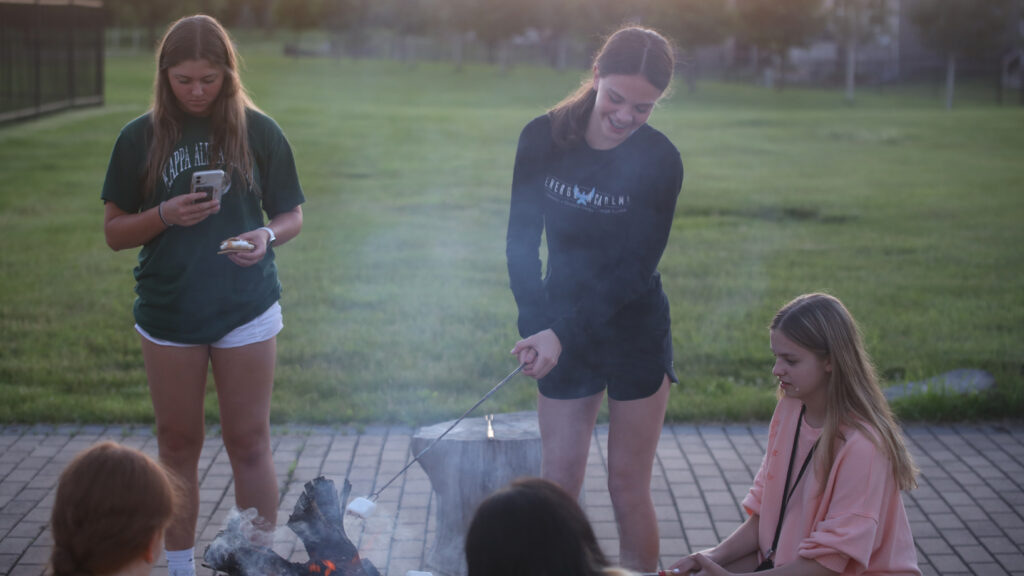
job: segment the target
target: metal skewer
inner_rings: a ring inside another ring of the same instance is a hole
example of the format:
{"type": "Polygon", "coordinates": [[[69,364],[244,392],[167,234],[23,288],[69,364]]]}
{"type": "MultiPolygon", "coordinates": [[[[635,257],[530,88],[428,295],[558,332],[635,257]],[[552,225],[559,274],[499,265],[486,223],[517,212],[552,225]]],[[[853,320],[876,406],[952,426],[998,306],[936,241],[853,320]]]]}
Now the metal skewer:
{"type": "Polygon", "coordinates": [[[365,499],[358,498],[349,505],[349,510],[359,516],[364,516],[352,507],[356,502],[362,500],[361,504],[365,505],[372,512],[372,504],[386,488],[403,474],[441,439],[453,429],[464,419],[505,384],[524,369],[525,364],[521,364],[503,379],[466,411],[450,426],[443,433],[433,440],[408,463],[387,482],[365,499]]]}

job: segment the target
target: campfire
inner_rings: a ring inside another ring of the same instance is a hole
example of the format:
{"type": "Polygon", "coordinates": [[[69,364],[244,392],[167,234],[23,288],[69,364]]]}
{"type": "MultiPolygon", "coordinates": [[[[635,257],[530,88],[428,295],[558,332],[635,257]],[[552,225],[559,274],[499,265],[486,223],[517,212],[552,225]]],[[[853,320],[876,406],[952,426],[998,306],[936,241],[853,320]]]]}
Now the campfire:
{"type": "Polygon", "coordinates": [[[286,524],[302,541],[310,560],[304,563],[289,562],[269,548],[254,544],[245,532],[241,518],[233,519],[204,551],[204,566],[232,576],[380,576],[379,570],[367,559],[361,559],[356,547],[345,533],[340,502],[347,501],[352,489],[351,484],[346,478],[340,500],[333,481],[321,476],[307,483],[286,524]]]}

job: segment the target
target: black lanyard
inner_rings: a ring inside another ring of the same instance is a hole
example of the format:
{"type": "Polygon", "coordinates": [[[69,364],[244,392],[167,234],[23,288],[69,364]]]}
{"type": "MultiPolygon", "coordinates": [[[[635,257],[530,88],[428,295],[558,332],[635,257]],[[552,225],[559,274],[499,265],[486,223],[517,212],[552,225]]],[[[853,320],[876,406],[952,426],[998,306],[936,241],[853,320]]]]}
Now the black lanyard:
{"type": "Polygon", "coordinates": [[[794,438],[783,495],[779,517],[771,549],[765,555],[766,560],[772,559],[776,551],[779,539],[785,513],[789,501],[795,491],[796,487],[810,463],[818,441],[816,440],[805,459],[797,476],[791,488],[790,487],[790,480],[792,476],[794,459],[797,451],[801,424],[806,410],[806,405],[803,405],[798,419],[796,432],[794,438]]]}

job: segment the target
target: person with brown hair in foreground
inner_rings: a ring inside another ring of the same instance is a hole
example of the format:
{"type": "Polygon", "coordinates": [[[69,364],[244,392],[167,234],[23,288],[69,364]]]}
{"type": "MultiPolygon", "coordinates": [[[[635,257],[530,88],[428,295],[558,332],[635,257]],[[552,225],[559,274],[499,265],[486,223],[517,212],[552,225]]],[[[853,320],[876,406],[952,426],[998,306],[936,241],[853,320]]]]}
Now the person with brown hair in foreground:
{"type": "Polygon", "coordinates": [[[149,574],[160,553],[165,529],[170,522],[177,498],[174,477],[148,456],[136,450],[107,441],[96,444],[77,455],[61,474],[50,521],[54,544],[46,572],[49,576],[132,576],[149,574]]]}

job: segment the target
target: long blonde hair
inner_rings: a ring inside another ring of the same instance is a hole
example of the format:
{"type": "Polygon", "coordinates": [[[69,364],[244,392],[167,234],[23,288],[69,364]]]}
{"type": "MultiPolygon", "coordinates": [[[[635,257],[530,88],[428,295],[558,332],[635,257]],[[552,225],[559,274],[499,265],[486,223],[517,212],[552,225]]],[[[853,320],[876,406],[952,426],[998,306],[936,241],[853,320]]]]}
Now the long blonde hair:
{"type": "Polygon", "coordinates": [[[222,68],[224,77],[221,90],[211,106],[211,130],[209,154],[211,166],[223,158],[226,171],[239,170],[247,188],[251,188],[253,167],[248,144],[246,109],[258,110],[245,90],[238,73],[238,58],[228,33],[218,21],[206,15],[195,15],[179,19],[168,28],[157,51],[157,69],[152,107],[152,138],[146,166],[144,196],[150,199],[155,192],[156,185],[176,142],[180,139],[185,114],[180,108],[171,87],[167,69],[189,60],[207,60],[211,65],[222,68]]]}
{"type": "Polygon", "coordinates": [[[823,477],[832,469],[838,449],[839,440],[844,440],[840,426],[851,426],[861,431],[888,457],[898,488],[904,490],[916,487],[917,469],[906,447],[901,430],[879,385],[877,374],[865,348],[859,327],[845,306],[835,297],[820,292],[799,296],[780,309],[770,325],[771,330],[780,332],[795,343],[823,358],[829,359],[832,367],[826,393],[826,415],[816,460],[823,477]]]}
{"type": "MultiPolygon", "coordinates": [[[[631,75],[642,74],[651,85],[663,92],[670,86],[675,66],[674,48],[668,39],[653,29],[637,26],[628,26],[618,30],[609,37],[594,58],[594,65],[600,78],[610,75],[631,75]]],[[[552,136],[557,148],[566,149],[575,146],[583,140],[590,114],[593,109],[596,99],[592,73],[588,73],[578,88],[548,111],[552,126],[552,136]]]]}

